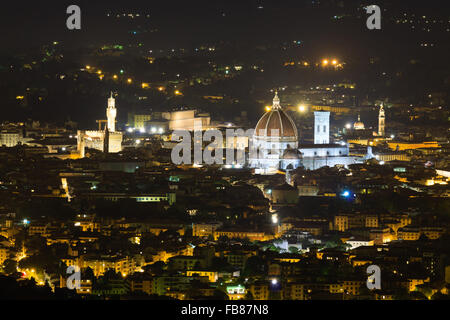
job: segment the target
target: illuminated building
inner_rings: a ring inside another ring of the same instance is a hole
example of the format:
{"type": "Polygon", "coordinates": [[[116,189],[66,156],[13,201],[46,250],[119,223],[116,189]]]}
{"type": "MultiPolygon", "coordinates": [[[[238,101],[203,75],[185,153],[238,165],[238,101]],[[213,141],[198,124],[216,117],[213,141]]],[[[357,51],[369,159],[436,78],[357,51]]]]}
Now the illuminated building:
{"type": "Polygon", "coordinates": [[[203,277],[207,277],[210,283],[211,282],[216,282],[218,279],[218,271],[200,270],[199,270],[193,269],[195,270],[190,270],[186,271],[186,276],[188,276],[188,277],[197,275],[203,277]]]}
{"type": "Polygon", "coordinates": [[[136,262],[134,258],[126,256],[125,257],[115,256],[81,256],[79,259],[79,267],[84,268],[90,267],[93,271],[94,275],[97,277],[104,274],[108,270],[112,270],[125,276],[129,274],[134,273],[136,268],[136,262]]]}
{"type": "Polygon", "coordinates": [[[353,124],[353,125],[354,130],[364,130],[365,128],[364,124],[360,119],[360,115],[358,115],[358,121],[353,124]]]}
{"type": "Polygon", "coordinates": [[[428,148],[439,148],[440,146],[437,141],[425,141],[421,142],[407,141],[387,141],[387,143],[390,149],[394,150],[398,150],[398,151],[415,149],[428,148]]]}
{"type": "Polygon", "coordinates": [[[282,108],[277,93],[275,93],[272,108],[264,114],[258,122],[256,126],[254,134],[252,138],[253,144],[253,148],[258,149],[258,154],[256,158],[250,158],[250,167],[261,169],[265,172],[276,169],[280,167],[284,169],[289,166],[294,169],[300,166],[300,156],[297,151],[298,145],[298,131],[293,121],[282,108]],[[286,150],[289,154],[285,160],[284,158],[286,150]]]}
{"type": "Polygon", "coordinates": [[[314,119],[315,117],[314,126],[314,131],[315,129],[314,138],[314,144],[329,144],[329,124],[330,112],[314,112],[314,119]]]}
{"type": "Polygon", "coordinates": [[[269,284],[266,282],[258,282],[251,284],[249,290],[255,300],[268,300],[269,298],[269,284]]]}
{"type": "Polygon", "coordinates": [[[19,133],[17,132],[6,132],[6,131],[0,133],[0,146],[12,147],[16,146],[21,139],[21,137],[19,133]]]}
{"type": "Polygon", "coordinates": [[[246,294],[246,290],[244,286],[238,285],[236,286],[227,286],[226,291],[227,289],[227,294],[230,300],[237,300],[244,299],[246,294]]]}
{"type": "Polygon", "coordinates": [[[3,246],[0,243],[0,265],[2,265],[4,261],[8,259],[9,257],[9,250],[8,248],[3,246]]]}
{"type": "Polygon", "coordinates": [[[217,222],[218,223],[193,223],[192,228],[192,235],[195,237],[203,237],[212,236],[216,230],[222,226],[222,224],[217,222]]]}
{"type": "Polygon", "coordinates": [[[217,240],[221,237],[225,236],[231,239],[235,238],[242,239],[248,238],[252,241],[267,241],[273,239],[274,237],[273,235],[267,234],[264,232],[253,231],[237,230],[216,230],[214,233],[214,239],[217,240]]]}
{"type": "Polygon", "coordinates": [[[196,114],[196,110],[182,110],[184,111],[166,112],[161,115],[165,119],[169,121],[169,130],[185,130],[192,131],[195,129],[200,129],[205,130],[210,127],[210,116],[206,114],[196,114]]]}
{"type": "Polygon", "coordinates": [[[383,104],[382,103],[379,110],[378,125],[378,136],[384,137],[385,135],[385,112],[383,104]]]}
{"type": "Polygon", "coordinates": [[[81,158],[85,157],[85,147],[106,152],[116,153],[122,151],[122,145],[123,133],[115,130],[115,125],[117,110],[115,107],[115,100],[112,95],[108,100],[108,106],[106,112],[107,118],[105,130],[78,130],[77,135],[77,148],[81,158]]]}
{"type": "Polygon", "coordinates": [[[347,145],[333,144],[329,144],[329,122],[330,112],[326,111],[318,111],[314,112],[315,119],[314,126],[314,144],[298,145],[298,132],[294,123],[287,113],[282,109],[278,95],[275,94],[272,107],[261,117],[256,126],[254,134],[252,138],[253,147],[259,151],[250,154],[249,165],[251,168],[255,168],[255,172],[264,174],[276,172],[277,169],[288,170],[296,169],[300,166],[310,170],[314,170],[324,166],[346,165],[362,162],[362,157],[349,156],[349,149],[347,145]]]}

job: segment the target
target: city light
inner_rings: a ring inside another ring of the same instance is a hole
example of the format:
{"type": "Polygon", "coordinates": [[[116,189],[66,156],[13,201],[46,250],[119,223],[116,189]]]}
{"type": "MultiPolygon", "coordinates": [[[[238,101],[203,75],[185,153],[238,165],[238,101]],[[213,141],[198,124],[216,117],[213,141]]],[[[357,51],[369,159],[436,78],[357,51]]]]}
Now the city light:
{"type": "Polygon", "coordinates": [[[273,224],[277,224],[278,222],[278,215],[276,214],[272,214],[271,219],[273,224]]]}
{"type": "MultiPolygon", "coordinates": [[[[270,5],[262,0],[236,6],[228,1],[199,10],[190,2],[158,9],[158,5],[136,6],[131,3],[97,9],[95,4],[82,4],[81,12],[58,9],[60,28],[71,30],[55,47],[52,37],[38,37],[31,10],[6,10],[15,26],[4,24],[4,34],[30,45],[17,47],[16,41],[3,41],[2,80],[0,135],[0,300],[145,300],[153,317],[160,310],[167,319],[189,317],[208,318],[243,316],[283,318],[266,300],[450,300],[450,267],[445,255],[450,250],[448,208],[450,173],[450,156],[447,151],[450,62],[442,53],[450,31],[450,21],[441,8],[431,8],[414,10],[413,5],[393,12],[385,3],[377,13],[357,4],[342,7],[339,1],[308,1],[308,5],[270,5]],[[372,31],[363,32],[380,16],[394,28],[398,42],[372,31]],[[235,305],[205,307],[204,301],[212,299],[242,301],[235,305]],[[87,24],[91,18],[111,31],[106,38],[87,24]],[[230,25],[242,34],[224,42],[230,25]],[[300,18],[309,29],[291,28],[300,18]],[[174,19],[174,11],[182,11],[188,19],[174,19]],[[171,300],[174,307],[165,310],[161,300],[171,300]],[[199,31],[199,21],[206,22],[207,33],[199,31]],[[313,18],[316,28],[303,18],[313,18]],[[428,38],[422,36],[433,26],[428,38]]],[[[11,308],[17,315],[27,308],[37,315],[39,309],[22,302],[22,309],[11,308]]],[[[340,309],[311,306],[317,314],[330,310],[334,318],[340,309]]],[[[296,316],[308,315],[301,304],[292,305],[296,316]]],[[[365,316],[350,306],[344,315],[365,316]]],[[[52,10],[52,5],[37,1],[43,12],[52,10]]],[[[378,307],[377,314],[389,315],[378,307]]]]}

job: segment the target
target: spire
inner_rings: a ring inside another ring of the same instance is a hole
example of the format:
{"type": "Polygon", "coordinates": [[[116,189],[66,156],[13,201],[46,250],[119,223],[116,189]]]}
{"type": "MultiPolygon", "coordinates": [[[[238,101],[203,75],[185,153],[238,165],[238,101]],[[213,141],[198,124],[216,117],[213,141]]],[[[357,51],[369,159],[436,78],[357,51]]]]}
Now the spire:
{"type": "Polygon", "coordinates": [[[272,109],[277,109],[281,108],[280,104],[280,100],[278,96],[277,91],[275,91],[275,95],[273,99],[273,105],[272,109]]]}

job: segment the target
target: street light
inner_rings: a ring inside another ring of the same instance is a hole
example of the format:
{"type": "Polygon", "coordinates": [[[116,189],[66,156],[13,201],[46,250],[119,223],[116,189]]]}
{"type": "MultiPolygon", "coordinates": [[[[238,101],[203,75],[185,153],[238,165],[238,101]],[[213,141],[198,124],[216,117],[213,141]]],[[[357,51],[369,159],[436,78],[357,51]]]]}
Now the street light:
{"type": "Polygon", "coordinates": [[[302,104],[298,106],[299,113],[300,112],[304,112],[306,110],[306,106],[302,104]]]}

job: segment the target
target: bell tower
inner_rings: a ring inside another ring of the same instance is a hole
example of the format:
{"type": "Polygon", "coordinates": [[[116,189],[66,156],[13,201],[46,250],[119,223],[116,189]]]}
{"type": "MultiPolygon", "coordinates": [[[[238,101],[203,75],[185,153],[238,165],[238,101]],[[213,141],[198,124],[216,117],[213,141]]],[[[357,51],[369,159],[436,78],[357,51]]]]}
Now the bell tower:
{"type": "Polygon", "coordinates": [[[385,112],[383,104],[382,103],[379,110],[378,125],[378,136],[385,136],[385,112]]]}
{"type": "Polygon", "coordinates": [[[115,99],[113,98],[112,91],[111,94],[110,98],[108,98],[108,105],[106,113],[107,117],[107,127],[109,132],[115,132],[115,121],[117,113],[117,109],[115,107],[115,99]]]}
{"type": "Polygon", "coordinates": [[[329,134],[330,112],[326,111],[315,111],[314,114],[314,144],[329,144],[329,134]]]}

